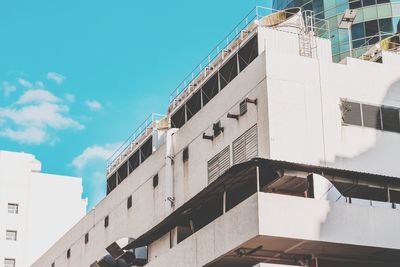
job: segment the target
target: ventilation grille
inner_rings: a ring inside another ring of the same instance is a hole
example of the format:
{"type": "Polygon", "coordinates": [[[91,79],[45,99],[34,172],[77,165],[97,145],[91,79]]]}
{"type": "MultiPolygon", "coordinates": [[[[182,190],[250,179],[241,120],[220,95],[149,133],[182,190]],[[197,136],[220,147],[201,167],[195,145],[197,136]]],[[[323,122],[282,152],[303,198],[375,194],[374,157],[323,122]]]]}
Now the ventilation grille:
{"type": "Polygon", "coordinates": [[[229,146],[225,148],[210,160],[208,162],[208,182],[209,184],[216,180],[219,176],[223,174],[230,166],[230,153],[229,146]]]}
{"type": "Polygon", "coordinates": [[[249,160],[257,156],[258,154],[258,146],[257,129],[257,125],[255,125],[252,127],[239,137],[233,142],[233,164],[238,164],[249,160]]]}

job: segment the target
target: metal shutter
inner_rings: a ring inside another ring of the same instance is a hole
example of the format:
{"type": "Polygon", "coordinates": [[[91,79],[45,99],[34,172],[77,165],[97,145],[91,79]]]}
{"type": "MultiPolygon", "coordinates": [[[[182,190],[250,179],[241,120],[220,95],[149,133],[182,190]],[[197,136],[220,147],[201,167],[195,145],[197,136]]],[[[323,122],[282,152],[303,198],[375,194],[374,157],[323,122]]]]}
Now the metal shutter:
{"type": "Polygon", "coordinates": [[[257,129],[257,125],[254,125],[248,130],[234,141],[233,144],[233,164],[236,164],[247,161],[257,156],[258,154],[258,142],[257,129]]]}
{"type": "Polygon", "coordinates": [[[230,153],[229,146],[225,148],[215,156],[211,159],[208,162],[208,182],[209,184],[216,180],[219,176],[223,174],[230,166],[230,153]]]}

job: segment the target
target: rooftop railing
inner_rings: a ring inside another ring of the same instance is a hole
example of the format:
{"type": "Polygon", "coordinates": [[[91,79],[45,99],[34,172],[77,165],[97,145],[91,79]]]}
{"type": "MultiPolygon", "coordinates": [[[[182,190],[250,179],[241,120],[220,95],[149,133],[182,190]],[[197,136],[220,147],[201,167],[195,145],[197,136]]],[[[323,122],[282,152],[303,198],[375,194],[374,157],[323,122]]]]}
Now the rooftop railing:
{"type": "Polygon", "coordinates": [[[140,125],[126,140],[110,157],[107,161],[107,171],[114,165],[118,165],[118,163],[123,161],[122,157],[126,154],[128,154],[133,151],[134,147],[141,137],[145,136],[148,132],[148,130],[151,130],[161,119],[165,118],[165,115],[155,113],[151,113],[140,125]]]}
{"type": "Polygon", "coordinates": [[[223,40],[219,42],[215,48],[194,68],[172,92],[170,95],[170,103],[171,103],[186,90],[191,83],[219,56],[222,54],[222,53],[229,45],[231,43],[240,36],[241,32],[247,28],[254,21],[278,11],[270,8],[259,6],[257,6],[249,12],[234,28],[223,40]]]}

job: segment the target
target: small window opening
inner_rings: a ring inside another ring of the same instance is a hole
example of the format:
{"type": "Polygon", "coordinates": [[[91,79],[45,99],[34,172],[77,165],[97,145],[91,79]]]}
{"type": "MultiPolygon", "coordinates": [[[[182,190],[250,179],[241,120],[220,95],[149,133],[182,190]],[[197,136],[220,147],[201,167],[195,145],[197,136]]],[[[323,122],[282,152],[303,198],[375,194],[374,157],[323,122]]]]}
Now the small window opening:
{"type": "Polygon", "coordinates": [[[159,182],[159,176],[157,173],[153,178],[153,187],[156,188],[158,186],[159,182]]]}
{"type": "Polygon", "coordinates": [[[132,206],[132,196],[129,196],[127,200],[127,209],[130,209],[132,206]]]}
{"type": "Polygon", "coordinates": [[[18,214],[18,209],[19,205],[14,203],[8,203],[8,213],[14,214],[18,214]]]}
{"type": "Polygon", "coordinates": [[[183,157],[182,155],[183,159],[183,163],[184,162],[188,161],[189,157],[189,147],[185,147],[183,151],[183,157]]]}
{"type": "Polygon", "coordinates": [[[89,233],[86,233],[85,236],[84,241],[85,239],[85,243],[86,245],[89,241],[89,233]]]}
{"type": "Polygon", "coordinates": [[[71,249],[68,249],[67,252],[67,259],[69,259],[71,255],[71,249]]]}
{"type": "Polygon", "coordinates": [[[109,216],[106,216],[104,220],[104,226],[106,229],[109,225],[109,216]]]}

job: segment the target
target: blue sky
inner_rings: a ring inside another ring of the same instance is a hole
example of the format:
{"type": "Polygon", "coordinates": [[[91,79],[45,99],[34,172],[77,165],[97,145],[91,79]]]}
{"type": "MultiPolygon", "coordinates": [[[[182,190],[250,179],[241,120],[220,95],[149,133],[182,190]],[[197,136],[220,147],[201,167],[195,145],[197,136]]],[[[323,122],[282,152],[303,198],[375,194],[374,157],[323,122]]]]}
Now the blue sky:
{"type": "Polygon", "coordinates": [[[240,20],[256,5],[268,6],[271,2],[254,0],[150,1],[118,0],[114,1],[94,0],[30,0],[8,1],[0,0],[0,119],[0,150],[22,151],[34,154],[42,163],[44,172],[83,177],[84,192],[82,197],[89,197],[89,210],[105,196],[105,160],[118,144],[124,141],[145,118],[150,112],[165,113],[169,102],[169,94],[177,85],[240,20]]]}

